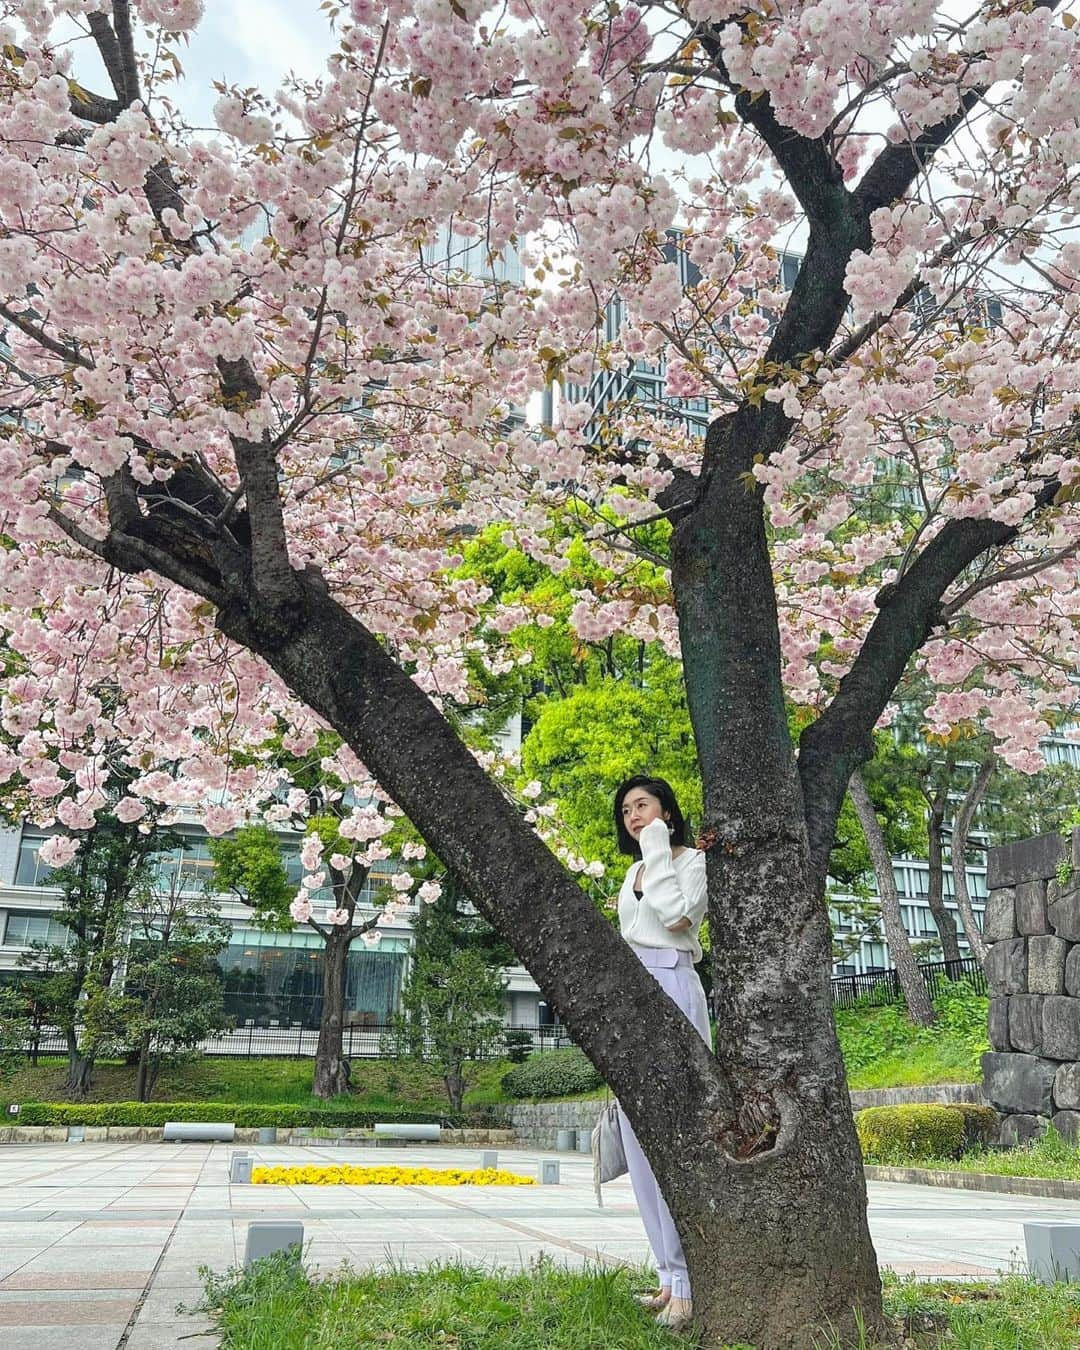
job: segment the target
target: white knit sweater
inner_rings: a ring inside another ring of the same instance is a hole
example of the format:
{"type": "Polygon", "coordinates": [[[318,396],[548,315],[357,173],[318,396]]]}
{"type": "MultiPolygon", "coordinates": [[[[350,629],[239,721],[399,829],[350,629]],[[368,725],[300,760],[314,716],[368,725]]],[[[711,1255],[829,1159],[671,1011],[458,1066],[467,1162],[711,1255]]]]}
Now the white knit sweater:
{"type": "Polygon", "coordinates": [[[699,962],[703,953],[697,937],[707,904],[705,856],[699,850],[687,849],[673,859],[666,822],[658,818],[643,829],[639,839],[644,865],[641,901],[634,895],[633,884],[641,864],[635,861],[628,870],[618,896],[618,914],[621,934],[628,942],[647,947],[667,947],[691,952],[693,961],[699,962]],[[685,918],[690,919],[690,926],[677,932],[670,931],[670,926],[685,918]]]}

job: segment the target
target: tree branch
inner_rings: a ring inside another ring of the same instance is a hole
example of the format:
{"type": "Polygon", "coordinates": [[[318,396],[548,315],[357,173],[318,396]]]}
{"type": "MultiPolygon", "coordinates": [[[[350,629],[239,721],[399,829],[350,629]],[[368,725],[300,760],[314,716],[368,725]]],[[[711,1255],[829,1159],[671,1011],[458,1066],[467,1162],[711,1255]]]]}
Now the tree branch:
{"type": "MultiPolygon", "coordinates": [[[[277,463],[267,432],[261,441],[255,442],[235,435],[231,437],[236,463],[244,488],[251,534],[251,587],[270,609],[280,610],[295,603],[299,594],[297,574],[289,562],[287,538],[278,484],[277,463]]],[[[247,360],[228,361],[219,357],[217,363],[223,393],[228,403],[242,407],[258,402],[263,391],[247,360]]]]}
{"type": "MultiPolygon", "coordinates": [[[[951,520],[928,545],[896,586],[883,588],[877,599],[880,610],[855,660],[825,712],[801,734],[799,768],[814,865],[823,879],[846,786],[855,768],[873,754],[871,735],[907,664],[942,619],[941,600],[946,590],[981,553],[1015,540],[1020,528],[991,520],[966,518],[951,520]]],[[[1034,513],[1051,503],[1061,485],[1053,479],[1037,495],[1034,513]]]]}
{"type": "Polygon", "coordinates": [[[90,370],[94,369],[94,364],[75,349],[48,335],[40,325],[31,323],[24,315],[16,313],[5,304],[0,304],[0,316],[40,346],[65,362],[90,370]]]}

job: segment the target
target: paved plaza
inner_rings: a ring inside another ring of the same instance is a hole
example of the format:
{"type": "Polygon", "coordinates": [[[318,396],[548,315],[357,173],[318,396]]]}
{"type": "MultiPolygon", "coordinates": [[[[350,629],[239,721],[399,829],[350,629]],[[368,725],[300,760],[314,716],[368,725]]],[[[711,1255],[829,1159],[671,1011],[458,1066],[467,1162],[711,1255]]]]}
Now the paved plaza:
{"type": "MultiPolygon", "coordinates": [[[[242,1260],[247,1221],[257,1218],[303,1219],[308,1266],[330,1270],[345,1260],[357,1267],[453,1259],[496,1266],[523,1263],[543,1252],[566,1264],[644,1262],[649,1254],[628,1181],[605,1186],[605,1208],[595,1207],[588,1157],[562,1154],[559,1186],[491,1188],[254,1186],[229,1185],[229,1145],[87,1143],[0,1146],[0,1344],[7,1350],[197,1350],[217,1344],[208,1322],[177,1313],[176,1303],[196,1304],[201,1296],[200,1264],[221,1270],[242,1260]]],[[[870,1220],[881,1263],[923,1277],[992,1275],[1019,1262],[1023,1249],[1022,1223],[1032,1219],[1080,1222],[1080,1203],[872,1182],[870,1220]]],[[[480,1151],[459,1148],[251,1147],[260,1162],[285,1164],[356,1163],[480,1166],[480,1151]]],[[[543,1153],[501,1148],[499,1166],[535,1176],[543,1153]]]]}

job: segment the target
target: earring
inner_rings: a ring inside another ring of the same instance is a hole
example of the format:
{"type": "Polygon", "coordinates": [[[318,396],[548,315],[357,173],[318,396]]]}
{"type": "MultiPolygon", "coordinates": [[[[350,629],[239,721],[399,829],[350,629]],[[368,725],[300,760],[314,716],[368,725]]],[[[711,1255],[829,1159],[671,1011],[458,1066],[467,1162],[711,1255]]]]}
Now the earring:
{"type": "Polygon", "coordinates": [[[675,832],[675,828],[673,824],[669,822],[668,825],[668,830],[669,834],[673,834],[675,832]]]}

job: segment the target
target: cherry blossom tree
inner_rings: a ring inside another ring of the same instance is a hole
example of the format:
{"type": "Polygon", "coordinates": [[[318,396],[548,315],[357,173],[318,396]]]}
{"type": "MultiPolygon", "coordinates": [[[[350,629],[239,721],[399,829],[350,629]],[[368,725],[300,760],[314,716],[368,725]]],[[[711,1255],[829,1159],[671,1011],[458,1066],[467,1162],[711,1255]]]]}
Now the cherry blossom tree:
{"type": "Polygon", "coordinates": [[[15,743],[0,770],[23,773],[44,814],[83,829],[95,813],[108,714],[85,690],[92,667],[120,681],[137,748],[128,812],[166,792],[232,795],[206,813],[214,833],[239,824],[255,771],[230,769],[228,751],[283,719],[302,736],[332,726],[517,952],[620,1099],[650,1155],[685,1242],[705,1342],[808,1347],[826,1324],[843,1339],[882,1317],[863,1177],[831,1015],[825,873],[844,791],[907,668],[933,681],[932,730],[980,716],[1006,764],[1036,768],[1040,736],[1067,700],[1077,614],[1077,475],[1080,87],[1073,7],[1048,0],[988,0],[961,13],[933,0],[680,0],[664,3],[356,1],[334,12],[325,73],[269,93],[222,85],[211,132],[186,126],[177,81],[182,40],[200,20],[202,0],[6,0],[0,80],[0,317],[7,326],[0,467],[5,627],[28,668],[3,713],[15,743]],[[485,588],[458,574],[460,538],[498,522],[515,545],[557,574],[566,564],[565,517],[571,506],[593,555],[621,581],[580,596],[571,620],[585,641],[624,631],[680,650],[703,784],[718,1047],[710,1054],[458,734],[485,588]],[[709,415],[703,444],[656,410],[605,415],[569,396],[539,436],[513,418],[546,383],[583,387],[634,360],[664,362],[667,398],[701,400],[709,415]],[[638,555],[656,562],[656,519],[663,518],[673,604],[635,584],[638,555]],[[454,238],[497,260],[516,250],[525,276],[453,264],[454,238]],[[599,319],[617,292],[627,321],[609,340],[599,319]],[[784,696],[813,713],[793,744],[784,696]],[[800,245],[798,275],[785,281],[778,251],[800,245]],[[166,755],[182,764],[171,788],[154,767],[166,755]],[[994,678],[976,688],[965,677],[981,661],[994,678]],[[74,734],[82,749],[41,750],[74,734]]]}

